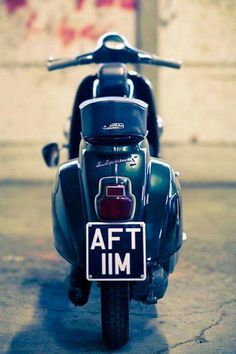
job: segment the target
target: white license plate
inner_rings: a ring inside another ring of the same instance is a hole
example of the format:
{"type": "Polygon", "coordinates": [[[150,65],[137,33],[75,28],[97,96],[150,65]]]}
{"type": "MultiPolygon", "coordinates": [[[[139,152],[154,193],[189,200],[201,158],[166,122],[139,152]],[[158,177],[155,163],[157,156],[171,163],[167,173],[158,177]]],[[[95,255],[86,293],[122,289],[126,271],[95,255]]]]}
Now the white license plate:
{"type": "Polygon", "coordinates": [[[86,230],[86,269],[87,279],[91,281],[141,281],[146,279],[146,246],[145,223],[141,222],[113,223],[107,223],[95,222],[93,223],[87,223],[86,230]]]}

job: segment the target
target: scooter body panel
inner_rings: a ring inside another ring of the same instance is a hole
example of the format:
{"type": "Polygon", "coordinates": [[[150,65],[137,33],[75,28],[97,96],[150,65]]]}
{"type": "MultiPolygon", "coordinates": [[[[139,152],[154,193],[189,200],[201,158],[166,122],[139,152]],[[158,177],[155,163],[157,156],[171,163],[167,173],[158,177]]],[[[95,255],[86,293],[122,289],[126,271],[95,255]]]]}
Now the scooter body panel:
{"type": "Polygon", "coordinates": [[[86,223],[101,221],[96,213],[95,198],[98,193],[99,181],[104,177],[114,176],[130,178],[132,188],[132,193],[135,197],[136,201],[135,211],[131,221],[145,221],[146,227],[147,259],[149,264],[161,264],[180,249],[182,242],[182,223],[180,189],[179,185],[170,166],[159,159],[150,157],[147,141],[145,139],[142,143],[125,146],[110,146],[87,144],[82,143],[79,159],[72,160],[60,166],[57,176],[52,200],[53,208],[53,218],[55,246],[61,256],[73,264],[85,267],[86,223]]]}
{"type": "Polygon", "coordinates": [[[147,257],[156,263],[162,263],[179,250],[182,244],[182,218],[181,195],[181,189],[172,169],[167,163],[155,158],[151,158],[149,165],[147,189],[146,195],[147,203],[145,210],[145,216],[147,240],[147,257]]]}
{"type": "Polygon", "coordinates": [[[136,201],[136,206],[134,215],[131,221],[142,221],[145,193],[145,189],[147,149],[143,149],[140,144],[136,145],[122,146],[106,146],[89,144],[81,159],[82,175],[82,182],[85,193],[85,196],[88,219],[92,222],[97,221],[101,221],[96,213],[95,202],[95,198],[99,191],[98,190],[99,182],[102,178],[111,176],[116,177],[125,177],[130,179],[132,187],[132,193],[135,197],[136,201]]]}
{"type": "Polygon", "coordinates": [[[85,262],[85,233],[86,215],[84,209],[83,195],[81,188],[81,169],[77,158],[61,165],[58,170],[52,195],[52,213],[54,237],[54,241],[55,247],[60,255],[72,264],[76,264],[79,266],[84,266],[85,262]]]}

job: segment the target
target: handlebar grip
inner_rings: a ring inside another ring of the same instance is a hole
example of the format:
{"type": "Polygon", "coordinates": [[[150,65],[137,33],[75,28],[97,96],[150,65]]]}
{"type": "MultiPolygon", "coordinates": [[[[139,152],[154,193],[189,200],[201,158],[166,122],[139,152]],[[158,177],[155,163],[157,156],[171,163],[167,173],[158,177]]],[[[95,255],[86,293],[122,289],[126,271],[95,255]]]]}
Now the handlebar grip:
{"type": "Polygon", "coordinates": [[[152,61],[153,64],[155,65],[167,67],[176,69],[180,69],[181,67],[181,62],[177,62],[173,60],[169,59],[167,59],[165,60],[154,57],[152,61]]]}
{"type": "Polygon", "coordinates": [[[54,59],[49,59],[47,65],[48,70],[51,71],[61,69],[68,67],[77,65],[78,63],[78,62],[77,58],[73,59],[58,59],[52,60],[54,59]]]}
{"type": "Polygon", "coordinates": [[[180,69],[181,67],[181,62],[178,62],[171,59],[163,59],[155,55],[151,55],[148,53],[143,52],[142,54],[141,51],[138,55],[139,59],[138,62],[141,64],[146,64],[160,66],[172,68],[176,69],[180,69]]]}
{"type": "Polygon", "coordinates": [[[176,69],[180,69],[182,64],[181,63],[181,62],[166,61],[162,64],[164,65],[160,64],[158,65],[163,66],[176,69]]]}

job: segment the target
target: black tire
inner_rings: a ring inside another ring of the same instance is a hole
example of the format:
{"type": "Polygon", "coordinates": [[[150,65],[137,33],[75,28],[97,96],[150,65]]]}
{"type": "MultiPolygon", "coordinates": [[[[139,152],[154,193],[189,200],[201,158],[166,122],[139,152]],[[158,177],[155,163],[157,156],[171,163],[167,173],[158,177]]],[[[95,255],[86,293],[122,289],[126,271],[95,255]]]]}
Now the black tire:
{"type": "Polygon", "coordinates": [[[101,288],[101,304],[102,326],[102,336],[105,343],[108,347],[112,349],[116,349],[127,343],[129,338],[129,282],[123,282],[115,283],[111,282],[103,283],[102,281],[101,288]]]}

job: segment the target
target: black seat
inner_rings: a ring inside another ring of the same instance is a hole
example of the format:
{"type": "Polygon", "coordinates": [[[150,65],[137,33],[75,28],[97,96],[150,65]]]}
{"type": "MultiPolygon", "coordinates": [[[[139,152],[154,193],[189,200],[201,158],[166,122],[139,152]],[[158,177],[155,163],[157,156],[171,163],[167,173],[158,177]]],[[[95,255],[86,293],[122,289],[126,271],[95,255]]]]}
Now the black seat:
{"type": "Polygon", "coordinates": [[[126,65],[119,63],[111,63],[102,65],[99,71],[98,76],[98,83],[97,88],[96,97],[117,96],[123,97],[128,96],[129,90],[127,82],[127,74],[126,65]]]}

